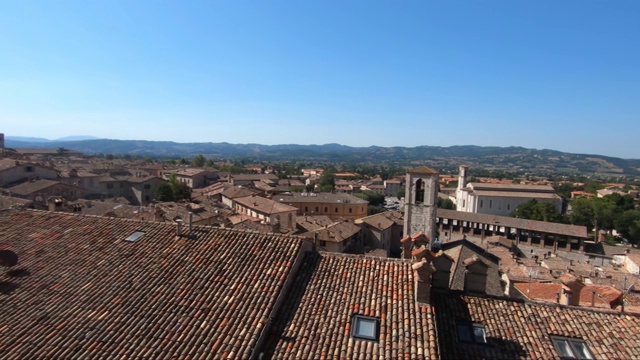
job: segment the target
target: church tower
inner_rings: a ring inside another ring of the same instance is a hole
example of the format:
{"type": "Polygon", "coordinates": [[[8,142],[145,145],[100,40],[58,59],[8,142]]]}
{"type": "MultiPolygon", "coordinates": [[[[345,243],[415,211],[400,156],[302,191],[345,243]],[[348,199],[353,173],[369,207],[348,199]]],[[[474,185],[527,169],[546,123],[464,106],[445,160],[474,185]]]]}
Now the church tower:
{"type": "Polygon", "coordinates": [[[404,226],[404,236],[410,236],[415,235],[421,232],[428,236],[432,244],[436,234],[436,214],[437,200],[439,188],[439,173],[431,168],[422,166],[407,172],[406,177],[405,203],[404,226]]]}

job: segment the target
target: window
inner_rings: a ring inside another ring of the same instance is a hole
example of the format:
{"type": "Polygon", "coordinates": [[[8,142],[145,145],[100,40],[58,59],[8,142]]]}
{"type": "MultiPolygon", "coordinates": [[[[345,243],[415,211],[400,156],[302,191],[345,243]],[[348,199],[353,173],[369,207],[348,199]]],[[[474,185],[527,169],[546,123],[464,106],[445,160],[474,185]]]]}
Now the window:
{"type": "Polygon", "coordinates": [[[138,231],[136,231],[125,239],[125,241],[134,242],[144,235],[144,232],[138,231]]]}
{"type": "Polygon", "coordinates": [[[378,341],[379,335],[379,319],[372,317],[365,316],[361,315],[355,315],[352,317],[351,328],[351,336],[356,339],[372,341],[378,341]]]}
{"type": "Polygon", "coordinates": [[[145,184],[144,187],[144,189],[148,189],[147,190],[151,188],[151,185],[149,184],[145,184]]]}
{"type": "Polygon", "coordinates": [[[459,341],[465,343],[486,344],[486,339],[484,326],[480,324],[472,323],[466,323],[462,322],[457,324],[457,330],[459,341]]]}
{"type": "Polygon", "coordinates": [[[324,209],[325,214],[326,213],[328,213],[328,209],[326,206],[324,209]]]}
{"type": "Polygon", "coordinates": [[[107,189],[113,189],[113,184],[112,183],[108,183],[107,185],[107,189]]]}
{"type": "Polygon", "coordinates": [[[349,213],[352,213],[352,208],[349,208],[349,213]]]}
{"type": "Polygon", "coordinates": [[[483,205],[483,200],[480,200],[480,206],[482,209],[483,205]]]}
{"type": "Polygon", "coordinates": [[[571,338],[552,336],[551,338],[558,353],[561,359],[594,359],[590,352],[584,340],[575,338],[571,338]]]}
{"type": "Polygon", "coordinates": [[[337,206],[335,209],[335,213],[338,213],[338,209],[337,206]]]}
{"type": "Polygon", "coordinates": [[[492,200],[490,200],[489,202],[489,206],[491,209],[492,205],[492,200]]]}
{"type": "Polygon", "coordinates": [[[415,199],[415,203],[422,203],[424,200],[424,192],[425,192],[424,188],[424,184],[421,178],[416,181],[415,199]]]}
{"type": "Polygon", "coordinates": [[[315,207],[315,211],[316,213],[319,212],[319,207],[315,207]]]}
{"type": "Polygon", "coordinates": [[[510,204],[507,204],[507,210],[510,210],[510,204]]]}
{"type": "Polygon", "coordinates": [[[322,240],[319,241],[320,245],[321,246],[326,247],[326,241],[322,240]]]}
{"type": "Polygon", "coordinates": [[[30,166],[26,166],[25,169],[26,172],[34,172],[34,167],[30,166]]]}

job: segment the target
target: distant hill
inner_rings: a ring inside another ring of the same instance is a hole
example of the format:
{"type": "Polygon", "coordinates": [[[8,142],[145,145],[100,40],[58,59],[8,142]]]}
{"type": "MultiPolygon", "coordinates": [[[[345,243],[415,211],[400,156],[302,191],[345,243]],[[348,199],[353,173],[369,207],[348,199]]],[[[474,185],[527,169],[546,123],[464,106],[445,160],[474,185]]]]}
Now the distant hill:
{"type": "Polygon", "coordinates": [[[62,142],[65,141],[74,141],[91,140],[95,140],[99,139],[98,137],[83,135],[77,135],[75,136],[69,136],[61,138],[52,141],[62,142]]]}
{"type": "Polygon", "coordinates": [[[10,136],[5,136],[5,141],[9,141],[9,140],[13,141],[33,143],[38,143],[59,142],[70,141],[93,140],[100,139],[93,136],[79,135],[74,136],[69,136],[53,140],[44,138],[32,137],[10,136]]]}
{"type": "Polygon", "coordinates": [[[428,165],[442,171],[454,169],[461,164],[466,164],[474,168],[493,170],[528,172],[539,174],[552,173],[596,174],[617,176],[624,175],[640,176],[640,160],[623,159],[598,155],[563,153],[559,151],[545,149],[539,150],[520,147],[486,147],[469,145],[444,147],[434,146],[400,147],[352,147],[338,144],[310,145],[285,144],[277,145],[214,143],[181,143],[166,141],[122,140],[98,139],[70,141],[21,141],[9,136],[6,140],[6,146],[10,148],[67,148],[87,154],[127,154],[135,156],[150,156],[156,158],[172,158],[183,157],[190,158],[198,154],[202,154],[209,158],[245,158],[255,161],[263,160],[270,161],[339,162],[382,164],[390,164],[400,166],[428,165]]]}

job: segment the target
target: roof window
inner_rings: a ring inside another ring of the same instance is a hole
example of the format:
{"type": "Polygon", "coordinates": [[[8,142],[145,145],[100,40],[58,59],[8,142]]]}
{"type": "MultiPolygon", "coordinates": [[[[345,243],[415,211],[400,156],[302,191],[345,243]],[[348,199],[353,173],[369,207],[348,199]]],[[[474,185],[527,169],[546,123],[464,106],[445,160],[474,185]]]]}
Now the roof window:
{"type": "Polygon", "coordinates": [[[457,324],[457,330],[459,341],[464,343],[487,344],[485,331],[483,324],[461,322],[457,324]]]}
{"type": "Polygon", "coordinates": [[[139,231],[135,231],[135,232],[126,238],[125,241],[134,242],[144,235],[144,232],[139,231]]]}
{"type": "Polygon", "coordinates": [[[351,330],[351,336],[356,339],[372,341],[379,341],[379,320],[378,318],[360,315],[355,315],[352,317],[351,330]]]}
{"type": "Polygon", "coordinates": [[[554,346],[559,354],[561,359],[587,359],[589,360],[594,359],[586,344],[584,340],[576,338],[571,338],[555,336],[551,336],[554,346]]]}

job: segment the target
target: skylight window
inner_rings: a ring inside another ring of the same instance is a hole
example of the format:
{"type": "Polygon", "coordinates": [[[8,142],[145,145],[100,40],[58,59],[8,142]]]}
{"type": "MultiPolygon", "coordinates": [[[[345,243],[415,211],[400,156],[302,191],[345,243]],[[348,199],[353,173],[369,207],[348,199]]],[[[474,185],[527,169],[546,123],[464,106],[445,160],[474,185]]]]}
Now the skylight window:
{"type": "Polygon", "coordinates": [[[593,358],[584,340],[576,338],[571,338],[552,336],[551,338],[558,353],[562,359],[571,359],[592,360],[593,358]]]}
{"type": "Polygon", "coordinates": [[[125,241],[134,242],[144,235],[144,232],[138,231],[136,231],[125,239],[125,241]]]}
{"type": "Polygon", "coordinates": [[[469,323],[457,323],[457,329],[458,337],[460,342],[468,343],[483,344],[487,344],[485,330],[483,324],[469,323]]]}
{"type": "Polygon", "coordinates": [[[379,319],[372,317],[365,316],[359,315],[354,315],[352,319],[351,328],[351,336],[357,339],[373,341],[379,341],[379,319]]]}

